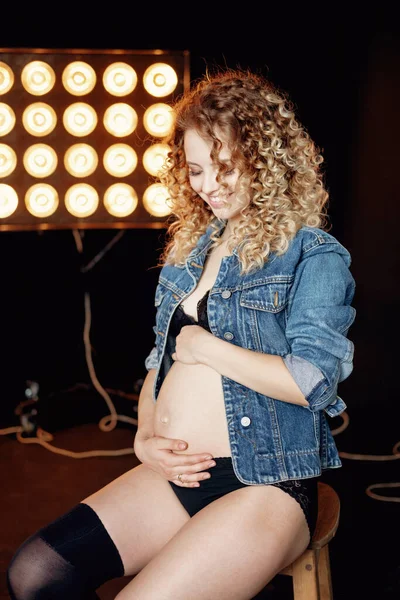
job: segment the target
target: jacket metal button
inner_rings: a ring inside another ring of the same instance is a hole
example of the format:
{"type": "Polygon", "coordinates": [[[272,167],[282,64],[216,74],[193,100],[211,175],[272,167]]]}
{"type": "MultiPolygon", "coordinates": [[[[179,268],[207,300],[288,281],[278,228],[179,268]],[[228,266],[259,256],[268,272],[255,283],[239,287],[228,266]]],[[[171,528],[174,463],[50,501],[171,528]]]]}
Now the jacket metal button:
{"type": "Polygon", "coordinates": [[[241,425],[244,427],[248,427],[250,425],[251,421],[251,419],[249,417],[245,416],[241,418],[241,425]]]}
{"type": "Polygon", "coordinates": [[[228,290],[223,290],[221,294],[222,298],[226,299],[230,297],[231,296],[231,292],[228,290]]]}
{"type": "Polygon", "coordinates": [[[234,336],[233,333],[229,332],[225,332],[224,334],[224,338],[227,340],[232,340],[234,336]]]}

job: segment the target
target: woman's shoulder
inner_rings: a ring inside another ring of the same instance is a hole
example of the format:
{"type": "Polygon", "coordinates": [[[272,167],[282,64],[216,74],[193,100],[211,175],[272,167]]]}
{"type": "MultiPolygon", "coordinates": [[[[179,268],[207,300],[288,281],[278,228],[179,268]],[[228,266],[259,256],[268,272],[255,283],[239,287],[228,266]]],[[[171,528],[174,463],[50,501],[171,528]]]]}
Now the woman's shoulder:
{"type": "Polygon", "coordinates": [[[351,256],[349,250],[332,234],[319,228],[307,226],[302,226],[297,232],[291,242],[292,249],[296,248],[304,258],[315,254],[330,252],[335,252],[341,255],[348,266],[351,262],[351,256]]]}

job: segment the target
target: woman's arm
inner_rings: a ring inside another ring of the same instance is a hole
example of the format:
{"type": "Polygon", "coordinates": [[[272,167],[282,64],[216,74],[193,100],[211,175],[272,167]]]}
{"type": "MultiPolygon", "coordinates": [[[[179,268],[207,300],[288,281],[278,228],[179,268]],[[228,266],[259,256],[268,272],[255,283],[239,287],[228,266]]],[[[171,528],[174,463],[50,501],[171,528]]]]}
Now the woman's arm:
{"type": "Polygon", "coordinates": [[[153,424],[154,420],[155,404],[152,398],[152,393],[157,369],[150,369],[148,372],[141,389],[138,404],[138,428],[137,433],[144,437],[152,437],[154,433],[154,429],[153,424]]]}
{"type": "Polygon", "coordinates": [[[352,367],[353,344],[347,337],[347,331],[355,316],[355,310],[350,304],[354,294],[354,280],[345,261],[337,249],[337,245],[328,244],[308,251],[306,258],[298,265],[291,293],[289,314],[285,333],[291,352],[283,357],[261,353],[246,349],[216,337],[198,326],[184,326],[176,339],[176,352],[172,358],[188,364],[204,363],[221,374],[264,395],[286,402],[302,405],[312,410],[322,410],[336,401],[338,383],[348,377],[352,367]]]}
{"type": "Polygon", "coordinates": [[[181,329],[180,337],[177,341],[177,353],[172,356],[184,362],[190,358],[180,352],[180,344],[195,348],[193,352],[193,357],[196,362],[204,364],[216,370],[219,374],[227,377],[257,392],[281,401],[307,406],[308,403],[284,363],[281,357],[257,352],[237,346],[216,337],[197,326],[187,326],[181,329]],[[188,337],[194,335],[199,336],[195,344],[190,344],[188,337]]]}
{"type": "Polygon", "coordinates": [[[201,362],[213,368],[219,373],[255,391],[278,400],[308,407],[308,403],[280,356],[260,353],[237,346],[213,336],[205,342],[201,362]]]}

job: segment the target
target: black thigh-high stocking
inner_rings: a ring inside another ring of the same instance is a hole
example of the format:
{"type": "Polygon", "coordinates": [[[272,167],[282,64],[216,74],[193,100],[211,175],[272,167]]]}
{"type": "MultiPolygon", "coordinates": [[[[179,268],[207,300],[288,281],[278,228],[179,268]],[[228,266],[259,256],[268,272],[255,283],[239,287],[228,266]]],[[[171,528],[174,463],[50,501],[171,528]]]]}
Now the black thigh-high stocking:
{"type": "Polygon", "coordinates": [[[118,550],[95,511],[86,504],[81,503],[64,515],[51,523],[26,540],[16,552],[8,568],[7,579],[11,600],[41,600],[56,599],[93,600],[99,597],[94,591],[108,580],[125,575],[123,564],[118,550]]]}

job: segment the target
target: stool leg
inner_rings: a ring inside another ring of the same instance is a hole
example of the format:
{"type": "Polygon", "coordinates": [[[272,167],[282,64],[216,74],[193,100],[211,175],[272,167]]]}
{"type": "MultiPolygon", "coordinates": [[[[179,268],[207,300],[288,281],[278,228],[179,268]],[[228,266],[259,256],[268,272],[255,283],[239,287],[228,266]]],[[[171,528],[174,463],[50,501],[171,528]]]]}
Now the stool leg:
{"type": "Polygon", "coordinates": [[[308,549],[293,563],[292,568],[293,590],[294,600],[321,600],[319,592],[318,573],[318,560],[317,551],[310,549],[308,549]]]}
{"type": "Polygon", "coordinates": [[[321,600],[333,600],[333,595],[331,575],[329,553],[328,543],[320,551],[318,563],[318,569],[319,583],[321,596],[321,600]]]}

